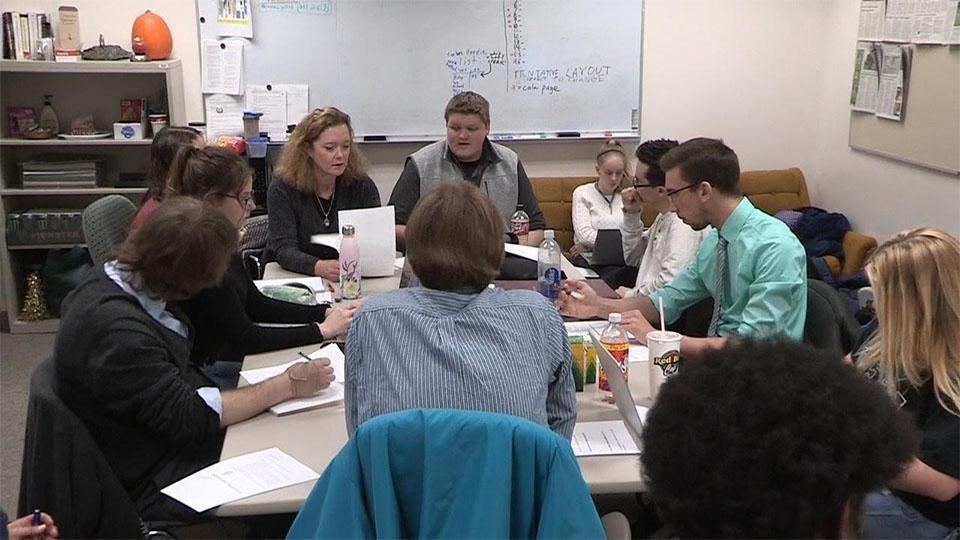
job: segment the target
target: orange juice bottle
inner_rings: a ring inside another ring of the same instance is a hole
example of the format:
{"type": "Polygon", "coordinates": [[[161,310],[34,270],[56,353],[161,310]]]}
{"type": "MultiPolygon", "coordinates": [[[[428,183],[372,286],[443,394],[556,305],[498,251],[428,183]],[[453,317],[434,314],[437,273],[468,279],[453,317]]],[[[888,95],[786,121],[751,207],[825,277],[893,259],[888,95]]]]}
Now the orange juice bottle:
{"type": "MultiPolygon", "coordinates": [[[[608,351],[619,366],[624,379],[628,379],[628,368],[629,344],[627,335],[621,326],[621,313],[611,313],[608,319],[609,323],[601,335],[600,340],[603,347],[608,351]]],[[[612,392],[605,372],[601,369],[598,383],[601,399],[612,403],[614,401],[612,392]]]]}

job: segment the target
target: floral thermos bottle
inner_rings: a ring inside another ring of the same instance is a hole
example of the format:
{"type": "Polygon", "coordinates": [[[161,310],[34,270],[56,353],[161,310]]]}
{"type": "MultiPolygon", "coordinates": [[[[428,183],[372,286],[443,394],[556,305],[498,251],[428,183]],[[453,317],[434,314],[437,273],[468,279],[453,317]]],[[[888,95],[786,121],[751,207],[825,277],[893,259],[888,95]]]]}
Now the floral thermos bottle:
{"type": "Polygon", "coordinates": [[[345,224],[342,228],[342,238],[340,246],[340,288],[342,299],[355,299],[359,297],[361,293],[361,265],[358,246],[354,226],[345,224]]]}

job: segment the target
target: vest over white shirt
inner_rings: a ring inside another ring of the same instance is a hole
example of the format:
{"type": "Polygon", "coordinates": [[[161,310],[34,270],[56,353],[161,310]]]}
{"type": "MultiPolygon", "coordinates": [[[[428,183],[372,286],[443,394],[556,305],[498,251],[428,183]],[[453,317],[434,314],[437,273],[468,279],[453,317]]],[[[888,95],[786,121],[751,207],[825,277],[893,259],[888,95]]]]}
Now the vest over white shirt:
{"type": "MultiPolygon", "coordinates": [[[[518,172],[519,157],[515,152],[504,146],[491,142],[492,151],[491,161],[482,169],[479,187],[494,203],[503,219],[505,227],[509,229],[511,217],[516,210],[519,196],[518,179],[518,172]]],[[[447,148],[446,140],[441,140],[421,148],[410,156],[417,168],[420,178],[420,196],[442,182],[459,181],[466,180],[459,164],[455,162],[447,148]]]]}

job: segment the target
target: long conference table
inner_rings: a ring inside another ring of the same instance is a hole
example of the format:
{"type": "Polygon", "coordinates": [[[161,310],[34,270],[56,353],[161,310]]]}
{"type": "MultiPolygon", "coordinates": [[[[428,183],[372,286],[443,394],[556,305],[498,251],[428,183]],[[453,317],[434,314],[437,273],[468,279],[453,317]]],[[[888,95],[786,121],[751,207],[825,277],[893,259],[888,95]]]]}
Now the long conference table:
{"type": "MultiPolygon", "coordinates": [[[[265,412],[246,421],[228,427],[221,455],[222,460],[273,447],[278,448],[321,474],[348,440],[343,404],[281,416],[265,412]]],[[[577,457],[584,480],[593,493],[627,493],[644,491],[639,455],[577,457]]],[[[220,506],[216,512],[219,517],[298,512],[315,482],[304,483],[250,497],[220,506]]],[[[616,406],[601,401],[595,385],[585,385],[585,390],[577,394],[579,422],[621,419],[616,406]]],[[[244,360],[243,369],[263,368],[298,359],[298,351],[313,352],[318,346],[307,346],[248,356],[244,360]]],[[[650,405],[646,362],[631,362],[629,384],[637,405],[650,405]]],[[[399,286],[400,272],[399,268],[393,277],[363,279],[364,296],[395,289],[399,286]]],[[[298,274],[289,273],[270,263],[264,278],[303,278],[298,274]]]]}

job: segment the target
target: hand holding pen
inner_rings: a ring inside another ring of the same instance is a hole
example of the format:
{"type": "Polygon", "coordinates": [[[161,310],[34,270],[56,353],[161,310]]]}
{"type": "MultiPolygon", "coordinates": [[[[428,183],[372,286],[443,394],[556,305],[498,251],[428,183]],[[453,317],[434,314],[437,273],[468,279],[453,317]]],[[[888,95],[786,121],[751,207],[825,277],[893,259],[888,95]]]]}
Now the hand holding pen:
{"type": "Polygon", "coordinates": [[[59,532],[51,516],[36,509],[33,513],[19,518],[12,521],[7,525],[10,540],[45,539],[43,540],[59,538],[59,532]]]}

